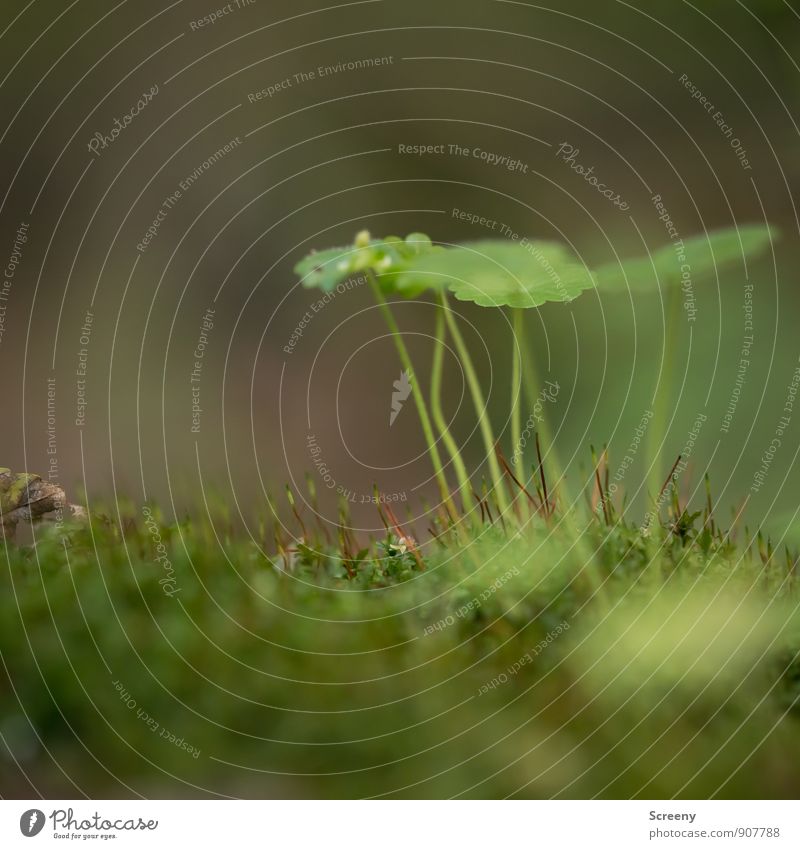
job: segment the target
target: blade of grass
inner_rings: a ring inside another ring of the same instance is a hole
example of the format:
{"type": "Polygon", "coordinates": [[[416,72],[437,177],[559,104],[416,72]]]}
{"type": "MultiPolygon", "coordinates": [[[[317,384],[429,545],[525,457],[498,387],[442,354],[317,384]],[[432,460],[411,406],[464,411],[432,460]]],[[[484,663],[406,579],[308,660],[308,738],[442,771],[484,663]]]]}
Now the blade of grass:
{"type": "Polygon", "coordinates": [[[539,503],[534,499],[523,484],[512,471],[501,450],[498,444],[496,449],[499,460],[506,473],[520,490],[527,498],[530,504],[537,513],[539,511],[540,507],[539,503]]]}

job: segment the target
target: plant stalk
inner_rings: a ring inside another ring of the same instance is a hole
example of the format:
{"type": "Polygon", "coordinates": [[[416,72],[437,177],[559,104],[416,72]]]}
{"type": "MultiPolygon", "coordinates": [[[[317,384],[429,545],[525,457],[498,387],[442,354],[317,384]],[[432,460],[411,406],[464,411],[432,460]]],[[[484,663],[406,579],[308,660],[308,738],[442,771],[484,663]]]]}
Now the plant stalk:
{"type": "Polygon", "coordinates": [[[448,328],[454,341],[462,365],[478,418],[479,424],[485,447],[491,477],[499,508],[502,514],[506,514],[510,508],[504,479],[496,456],[495,447],[496,443],[478,378],[466,345],[458,327],[453,312],[449,307],[446,295],[442,292],[442,305],[444,310],[448,328]]]}
{"type": "Polygon", "coordinates": [[[376,301],[390,331],[402,365],[409,377],[412,388],[412,395],[414,399],[442,499],[454,521],[457,521],[457,515],[450,495],[449,488],[432,428],[430,415],[423,394],[420,390],[411,358],[403,340],[400,331],[390,307],[384,296],[372,271],[368,269],[366,273],[376,301]]]}
{"type": "Polygon", "coordinates": [[[474,501],[469,476],[457,444],[449,430],[443,413],[441,396],[443,361],[445,346],[445,321],[444,310],[440,310],[437,315],[436,322],[436,343],[433,356],[431,376],[431,414],[451,458],[456,475],[458,479],[462,502],[465,512],[471,512],[474,507],[474,501]]]}
{"type": "MultiPolygon", "coordinates": [[[[542,402],[542,412],[541,419],[537,421],[536,428],[545,446],[543,461],[545,472],[564,494],[564,501],[569,505],[569,497],[566,493],[566,478],[557,457],[553,435],[549,426],[545,406],[546,402],[542,402]]],[[[539,400],[539,390],[541,383],[532,353],[525,336],[524,323],[520,322],[519,327],[514,329],[523,361],[524,383],[532,414],[539,400]]],[[[528,479],[526,474],[523,479],[528,479]]]]}
{"type": "Polygon", "coordinates": [[[511,430],[515,473],[519,481],[524,483],[526,478],[524,467],[522,444],[521,409],[521,395],[522,391],[521,378],[521,354],[520,349],[524,342],[524,313],[520,308],[512,309],[513,337],[511,373],[511,430]]]}

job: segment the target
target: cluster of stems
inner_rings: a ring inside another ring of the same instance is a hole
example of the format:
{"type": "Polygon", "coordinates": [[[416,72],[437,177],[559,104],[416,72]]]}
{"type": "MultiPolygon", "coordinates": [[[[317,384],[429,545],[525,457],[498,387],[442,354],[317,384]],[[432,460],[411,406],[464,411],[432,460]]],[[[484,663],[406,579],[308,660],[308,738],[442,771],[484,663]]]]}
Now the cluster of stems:
{"type": "MultiPolygon", "coordinates": [[[[451,336],[475,411],[483,444],[494,501],[501,515],[506,515],[511,507],[508,488],[497,455],[497,441],[479,379],[467,344],[460,330],[456,316],[444,291],[438,292],[439,308],[436,319],[435,342],[431,371],[430,406],[419,388],[413,363],[389,304],[372,272],[368,274],[373,294],[389,329],[401,362],[414,388],[413,395],[433,469],[444,505],[452,515],[455,511],[439,447],[440,441],[447,452],[455,475],[464,512],[470,513],[477,503],[470,476],[458,445],[447,424],[442,405],[442,383],[447,334],[451,336]]],[[[511,430],[515,446],[514,459],[517,478],[523,482],[529,477],[524,471],[523,453],[521,449],[521,408],[520,401],[522,382],[521,351],[525,351],[523,310],[513,310],[513,321],[515,341],[512,362],[511,388],[512,392],[511,415],[511,430]]]]}
{"type": "MultiPolygon", "coordinates": [[[[391,309],[372,271],[368,275],[375,298],[390,331],[402,365],[408,374],[413,388],[412,392],[443,504],[455,524],[460,516],[455,507],[439,449],[439,439],[447,451],[457,480],[464,514],[471,515],[477,500],[457,442],[450,431],[442,408],[442,381],[447,332],[452,339],[478,419],[496,507],[502,517],[509,516],[514,498],[519,499],[519,508],[527,518],[531,515],[527,503],[518,491],[510,500],[509,490],[498,460],[496,440],[479,380],[469,351],[445,292],[440,290],[431,373],[430,408],[419,388],[413,363],[391,309]]],[[[511,373],[511,433],[514,444],[513,460],[515,476],[526,490],[534,477],[533,467],[530,474],[525,473],[522,434],[521,397],[523,390],[531,407],[535,406],[540,389],[533,356],[526,339],[525,318],[523,309],[513,309],[512,314],[513,338],[511,373]]],[[[585,565],[586,575],[600,602],[604,604],[605,590],[597,574],[592,555],[580,529],[574,526],[573,514],[568,508],[561,517],[575,540],[576,550],[585,565]]],[[[561,496],[569,503],[564,475],[554,451],[552,436],[546,423],[546,417],[542,416],[536,427],[548,447],[539,462],[552,482],[560,488],[561,496]]],[[[545,495],[545,515],[553,509],[545,495]]]]}

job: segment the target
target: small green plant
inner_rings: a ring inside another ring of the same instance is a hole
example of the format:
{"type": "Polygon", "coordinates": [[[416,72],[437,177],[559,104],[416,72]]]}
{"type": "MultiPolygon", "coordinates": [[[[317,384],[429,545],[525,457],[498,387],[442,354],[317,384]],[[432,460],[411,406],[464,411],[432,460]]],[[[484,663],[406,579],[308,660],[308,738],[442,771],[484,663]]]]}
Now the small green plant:
{"type": "MultiPolygon", "coordinates": [[[[411,234],[405,240],[391,236],[381,240],[373,240],[368,232],[362,231],[356,237],[352,246],[328,249],[320,252],[313,252],[294,267],[305,287],[331,291],[342,281],[360,273],[365,275],[390,331],[401,362],[412,386],[417,386],[416,372],[387,298],[394,290],[393,282],[394,274],[418,255],[435,250],[429,238],[423,234],[411,234]]],[[[412,392],[442,499],[455,516],[448,485],[434,434],[429,409],[421,392],[412,392]]],[[[409,295],[419,294],[409,291],[409,295]]]]}
{"type": "MultiPolygon", "coordinates": [[[[525,469],[521,444],[521,386],[525,387],[531,406],[536,402],[540,382],[526,331],[525,311],[555,302],[569,303],[590,288],[611,294],[630,290],[657,291],[660,284],[668,288],[671,307],[665,333],[670,345],[675,335],[681,292],[690,292],[694,281],[718,273],[720,269],[757,257],[779,237],[775,228],[755,225],[718,231],[673,243],[650,254],[590,269],[559,242],[486,240],[461,245],[437,246],[423,233],[374,240],[363,230],[350,246],[313,252],[295,267],[305,286],[331,290],[345,278],[361,273],[365,274],[391,333],[404,368],[415,386],[416,372],[392,311],[391,298],[415,298],[428,291],[435,295],[441,308],[436,323],[436,345],[431,366],[431,397],[429,406],[420,391],[413,394],[443,502],[453,519],[455,511],[434,431],[435,426],[453,464],[464,509],[469,514],[478,502],[483,510],[488,504],[475,493],[462,454],[445,421],[441,401],[443,356],[447,332],[452,338],[477,415],[491,481],[491,498],[501,517],[508,517],[512,503],[530,506],[533,501],[527,489],[537,477],[537,468],[525,469]],[[486,400],[469,350],[449,300],[451,294],[456,300],[508,311],[514,338],[510,370],[511,398],[509,419],[513,446],[513,471],[505,461],[488,412],[486,400]],[[509,496],[509,477],[517,488],[509,496]]],[[[668,355],[657,381],[657,424],[649,430],[651,490],[663,473],[657,454],[663,435],[664,406],[670,393],[672,357],[668,355]]],[[[539,474],[546,463],[553,482],[564,489],[564,480],[545,419],[538,429],[548,444],[544,460],[538,455],[539,474]]],[[[537,492],[545,514],[550,511],[549,493],[537,492]]]]}
{"type": "MultiPolygon", "coordinates": [[[[520,393],[523,353],[531,370],[525,337],[523,311],[555,301],[569,302],[595,284],[590,272],[560,244],[488,240],[460,246],[434,246],[429,237],[421,233],[410,234],[405,240],[393,237],[375,241],[362,231],[350,247],[331,249],[309,255],[295,267],[305,286],[332,289],[344,278],[362,272],[366,274],[394,339],[403,365],[414,381],[414,369],[386,296],[416,297],[427,290],[435,293],[442,309],[436,325],[436,345],[431,371],[431,412],[419,392],[414,395],[434,469],[445,503],[450,504],[449,489],[431,425],[432,419],[450,455],[458,481],[462,503],[468,512],[474,504],[473,490],[461,453],[445,422],[441,405],[441,372],[446,328],[453,340],[479,421],[492,483],[492,495],[501,516],[508,515],[510,503],[498,453],[498,441],[491,423],[484,395],[468,348],[448,299],[448,291],[457,299],[485,307],[510,309],[513,329],[511,427],[515,447],[521,443],[520,393]]],[[[523,485],[527,480],[520,450],[515,450],[516,480],[523,485]]],[[[532,375],[528,385],[535,385],[532,375]]]]}
{"type": "MultiPolygon", "coordinates": [[[[479,419],[492,477],[501,513],[506,513],[508,506],[503,478],[496,454],[497,443],[471,358],[447,299],[448,290],[457,300],[471,302],[482,307],[510,309],[514,341],[511,360],[511,399],[510,417],[516,478],[526,484],[529,478],[524,469],[521,446],[521,418],[520,395],[523,355],[528,372],[527,386],[535,388],[535,376],[525,333],[524,311],[551,302],[569,302],[594,285],[591,274],[563,245],[550,242],[515,242],[486,240],[416,256],[397,277],[397,291],[419,291],[423,286],[437,291],[446,320],[462,364],[479,419]]],[[[533,404],[536,393],[533,389],[529,392],[533,404]]]]}

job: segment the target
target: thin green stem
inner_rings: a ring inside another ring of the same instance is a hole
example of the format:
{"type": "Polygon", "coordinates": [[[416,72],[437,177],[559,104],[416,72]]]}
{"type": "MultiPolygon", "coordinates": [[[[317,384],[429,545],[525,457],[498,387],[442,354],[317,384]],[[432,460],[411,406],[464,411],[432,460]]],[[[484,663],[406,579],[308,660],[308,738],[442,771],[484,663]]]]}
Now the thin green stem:
{"type": "Polygon", "coordinates": [[[445,347],[445,320],[444,309],[438,311],[436,319],[436,342],[434,350],[431,375],[431,411],[434,422],[450,455],[456,475],[458,479],[462,502],[465,511],[470,512],[474,506],[470,480],[463,460],[456,442],[449,430],[443,413],[441,395],[443,363],[445,347]]]}
{"type": "Polygon", "coordinates": [[[524,483],[527,477],[524,470],[522,443],[521,410],[521,359],[520,348],[524,341],[524,314],[522,309],[512,309],[513,329],[512,362],[511,367],[511,429],[513,448],[513,459],[516,476],[520,482],[524,483]]]}
{"type": "Polygon", "coordinates": [[[653,404],[653,415],[648,429],[647,442],[648,491],[656,498],[665,473],[661,455],[665,436],[665,425],[669,410],[668,403],[673,389],[674,357],[674,341],[678,331],[678,320],[681,302],[679,285],[670,280],[664,346],[664,365],[659,386],[653,404]]]}
{"type": "Polygon", "coordinates": [[[457,325],[453,311],[448,306],[446,297],[443,293],[442,303],[449,331],[454,341],[458,355],[462,365],[478,418],[480,428],[483,439],[493,485],[500,510],[504,515],[509,509],[509,504],[505,484],[495,452],[496,443],[478,378],[467,347],[457,325]]]}
{"type": "Polygon", "coordinates": [[[414,399],[442,499],[455,521],[456,515],[434,435],[429,412],[422,392],[420,391],[413,364],[391,309],[382,292],[374,275],[370,269],[366,271],[374,296],[389,329],[403,367],[407,373],[413,389],[411,394],[414,399]]]}
{"type": "Polygon", "coordinates": [[[544,447],[544,455],[543,462],[546,474],[550,477],[554,487],[559,481],[562,491],[565,483],[564,475],[556,454],[554,440],[548,422],[545,405],[549,402],[539,397],[541,381],[539,377],[532,351],[527,341],[522,322],[515,332],[523,360],[524,381],[528,403],[533,414],[538,405],[541,410],[541,414],[537,420],[537,428],[544,447]]]}

